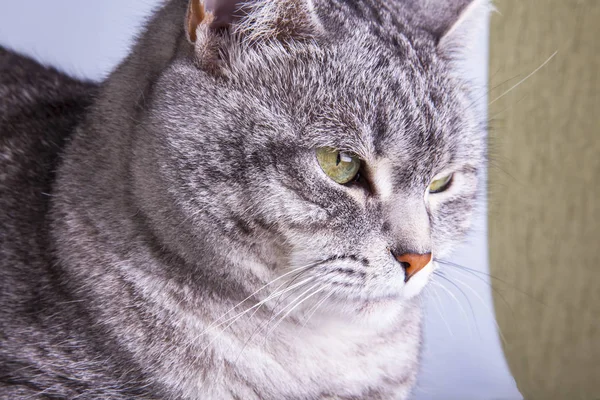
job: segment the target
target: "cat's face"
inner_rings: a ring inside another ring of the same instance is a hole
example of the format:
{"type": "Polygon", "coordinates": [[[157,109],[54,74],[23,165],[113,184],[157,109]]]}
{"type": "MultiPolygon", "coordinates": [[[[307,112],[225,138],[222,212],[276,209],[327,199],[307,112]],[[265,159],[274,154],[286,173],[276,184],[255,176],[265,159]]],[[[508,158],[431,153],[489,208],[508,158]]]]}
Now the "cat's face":
{"type": "MultiPolygon", "coordinates": [[[[156,173],[160,174],[171,199],[169,214],[180,216],[177,228],[210,243],[215,252],[255,254],[247,258],[259,259],[279,274],[303,267],[297,280],[307,280],[334,298],[359,302],[416,296],[424,286],[432,270],[431,261],[409,279],[398,257],[404,254],[446,255],[467,231],[478,191],[478,173],[484,159],[484,134],[472,101],[458,79],[453,78],[447,61],[438,54],[434,40],[412,43],[399,33],[389,34],[395,39],[385,42],[362,25],[354,33],[335,40],[296,43],[260,42],[244,48],[230,41],[222,55],[226,60],[219,74],[208,73],[188,59],[177,60],[159,79],[149,104],[143,140],[159,162],[156,173]],[[333,151],[336,168],[343,161],[361,164],[356,175],[352,169],[349,182],[343,183],[319,159],[317,152],[333,151]]],[[[249,268],[232,274],[255,273],[249,268]]]]}

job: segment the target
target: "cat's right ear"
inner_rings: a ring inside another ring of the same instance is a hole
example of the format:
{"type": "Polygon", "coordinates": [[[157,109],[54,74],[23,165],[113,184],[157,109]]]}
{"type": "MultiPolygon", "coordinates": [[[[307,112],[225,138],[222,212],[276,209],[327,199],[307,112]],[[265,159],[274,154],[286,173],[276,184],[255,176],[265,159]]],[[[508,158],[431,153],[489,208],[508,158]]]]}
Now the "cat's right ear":
{"type": "Polygon", "coordinates": [[[186,16],[186,23],[185,25],[187,38],[191,43],[195,43],[199,40],[205,39],[205,35],[211,30],[216,30],[228,28],[233,23],[240,20],[244,13],[244,2],[239,0],[190,0],[186,16]]]}
{"type": "Polygon", "coordinates": [[[201,23],[206,20],[207,16],[204,4],[199,0],[192,0],[189,2],[188,9],[186,15],[185,27],[186,35],[190,43],[195,43],[198,37],[198,28],[201,23]]]}
{"type": "Polygon", "coordinates": [[[319,36],[322,30],[320,23],[313,6],[313,0],[189,0],[185,24],[186,35],[189,42],[195,45],[198,62],[206,66],[214,66],[219,57],[219,43],[223,43],[222,38],[238,40],[242,43],[252,43],[264,41],[289,41],[310,39],[319,36]]]}
{"type": "Polygon", "coordinates": [[[185,21],[185,31],[188,42],[195,47],[196,58],[200,67],[209,70],[218,70],[219,58],[218,39],[214,32],[213,25],[215,22],[215,14],[213,9],[209,8],[211,5],[208,0],[189,0],[185,21]]]}

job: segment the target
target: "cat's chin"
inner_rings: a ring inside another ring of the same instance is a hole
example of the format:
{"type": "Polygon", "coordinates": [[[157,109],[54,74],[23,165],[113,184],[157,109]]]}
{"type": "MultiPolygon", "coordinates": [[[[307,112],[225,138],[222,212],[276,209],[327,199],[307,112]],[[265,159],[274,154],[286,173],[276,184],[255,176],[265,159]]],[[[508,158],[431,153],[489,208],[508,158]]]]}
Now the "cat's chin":
{"type": "Polygon", "coordinates": [[[340,298],[336,299],[326,307],[320,315],[313,317],[314,321],[319,325],[340,324],[348,327],[348,329],[358,329],[361,331],[369,331],[382,332],[393,328],[397,325],[399,321],[404,320],[407,313],[411,314],[420,309],[420,303],[417,296],[410,299],[403,298],[402,294],[394,295],[372,297],[367,299],[348,298],[344,300],[340,298]]]}
{"type": "Polygon", "coordinates": [[[348,318],[356,322],[363,323],[375,326],[384,326],[391,322],[400,315],[407,309],[412,309],[419,304],[419,296],[423,291],[429,281],[433,271],[433,263],[430,263],[420,271],[407,282],[396,288],[390,288],[377,293],[371,292],[362,296],[331,296],[329,311],[340,315],[344,318],[348,318]]]}

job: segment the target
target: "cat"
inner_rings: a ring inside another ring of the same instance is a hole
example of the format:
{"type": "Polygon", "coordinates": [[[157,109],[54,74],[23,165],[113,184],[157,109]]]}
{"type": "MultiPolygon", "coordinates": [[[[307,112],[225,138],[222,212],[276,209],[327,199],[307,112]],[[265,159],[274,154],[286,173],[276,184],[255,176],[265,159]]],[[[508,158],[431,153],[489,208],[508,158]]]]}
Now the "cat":
{"type": "Polygon", "coordinates": [[[476,88],[461,74],[461,61],[484,24],[491,5],[484,0],[252,0],[168,0],[156,11],[124,62],[101,84],[76,80],[5,49],[0,49],[0,398],[11,399],[407,399],[416,381],[421,347],[421,293],[436,265],[435,258],[446,255],[466,234],[482,183],[479,172],[485,163],[485,121],[477,106],[476,88]]]}

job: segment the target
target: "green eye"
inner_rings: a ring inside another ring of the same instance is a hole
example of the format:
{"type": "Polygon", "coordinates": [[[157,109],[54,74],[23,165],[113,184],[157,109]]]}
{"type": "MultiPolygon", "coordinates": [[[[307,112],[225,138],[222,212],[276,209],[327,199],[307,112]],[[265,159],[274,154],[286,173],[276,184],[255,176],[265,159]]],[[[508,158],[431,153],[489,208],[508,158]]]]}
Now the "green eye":
{"type": "Polygon", "coordinates": [[[360,159],[356,156],[350,153],[343,152],[327,147],[323,147],[316,150],[317,159],[320,166],[327,176],[339,184],[344,184],[353,180],[357,175],[359,171],[361,163],[360,159]]]}
{"type": "Polygon", "coordinates": [[[452,180],[453,174],[449,174],[449,175],[443,177],[439,179],[432,181],[429,187],[429,192],[432,193],[437,193],[445,191],[450,185],[450,184],[452,180]]]}

